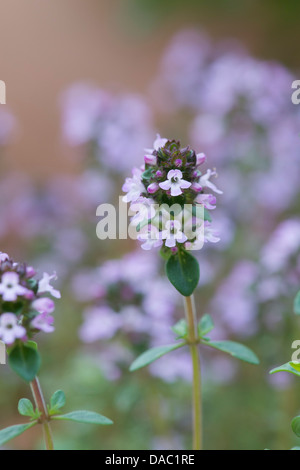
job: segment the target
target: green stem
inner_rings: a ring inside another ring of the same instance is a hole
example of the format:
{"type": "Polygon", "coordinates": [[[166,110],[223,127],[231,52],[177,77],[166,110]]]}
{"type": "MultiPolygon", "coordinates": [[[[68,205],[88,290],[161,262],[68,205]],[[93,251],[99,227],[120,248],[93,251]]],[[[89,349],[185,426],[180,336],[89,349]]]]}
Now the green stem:
{"type": "Polygon", "coordinates": [[[192,359],[193,371],[193,450],[202,450],[202,414],[201,391],[201,376],[200,361],[197,326],[197,320],[194,299],[193,295],[188,297],[184,297],[185,303],[185,310],[188,327],[188,340],[192,359]]]}
{"type": "Polygon", "coordinates": [[[41,423],[43,427],[44,438],[47,450],[54,450],[52,434],[50,425],[48,412],[38,377],[34,377],[36,378],[30,383],[31,390],[34,398],[35,404],[40,413],[41,413],[40,418],[41,423]]]}

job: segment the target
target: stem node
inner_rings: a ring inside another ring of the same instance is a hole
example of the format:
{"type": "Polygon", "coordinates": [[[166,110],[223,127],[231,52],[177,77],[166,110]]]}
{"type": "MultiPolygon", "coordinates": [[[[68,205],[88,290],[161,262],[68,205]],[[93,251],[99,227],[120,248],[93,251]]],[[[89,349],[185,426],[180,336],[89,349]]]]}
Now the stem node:
{"type": "Polygon", "coordinates": [[[47,450],[54,450],[53,440],[50,425],[49,423],[50,419],[44,398],[38,377],[35,377],[33,381],[30,384],[31,389],[35,404],[37,408],[41,414],[38,421],[43,427],[44,438],[47,450]]]}

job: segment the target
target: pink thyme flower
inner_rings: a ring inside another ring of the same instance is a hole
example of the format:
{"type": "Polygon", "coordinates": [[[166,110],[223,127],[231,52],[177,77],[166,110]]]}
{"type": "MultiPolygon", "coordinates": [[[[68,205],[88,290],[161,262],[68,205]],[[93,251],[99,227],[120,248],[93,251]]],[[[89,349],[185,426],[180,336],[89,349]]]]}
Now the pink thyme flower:
{"type": "Polygon", "coordinates": [[[140,169],[134,168],[132,171],[133,177],[131,178],[126,178],[124,185],[123,184],[122,190],[127,193],[123,198],[124,203],[125,202],[133,202],[137,200],[145,190],[145,188],[142,182],[141,177],[142,172],[140,169]]]}
{"type": "Polygon", "coordinates": [[[7,312],[0,316],[0,337],[5,344],[9,345],[14,343],[15,339],[23,339],[26,335],[26,331],[24,327],[18,324],[18,320],[16,315],[12,313],[7,312]]]}
{"type": "Polygon", "coordinates": [[[186,189],[190,187],[191,186],[191,182],[189,182],[183,179],[183,175],[181,171],[177,169],[175,170],[170,170],[167,175],[167,180],[161,183],[159,183],[160,188],[164,190],[171,190],[171,196],[177,196],[183,193],[184,192],[180,189],[186,189]]]}
{"type": "MultiPolygon", "coordinates": [[[[44,312],[38,315],[32,320],[30,324],[33,328],[37,329],[46,333],[50,333],[54,331],[54,329],[55,329],[53,325],[54,321],[54,317],[50,315],[49,314],[48,312],[44,311],[44,312]]],[[[38,299],[41,300],[43,299],[38,299]]]]}
{"type": "Polygon", "coordinates": [[[29,278],[33,277],[36,273],[35,269],[31,266],[27,266],[26,269],[26,277],[29,278]]]}
{"type": "Polygon", "coordinates": [[[207,158],[205,154],[204,153],[200,153],[196,155],[196,165],[198,166],[202,165],[205,161],[206,163],[207,158]]]}
{"type": "Polygon", "coordinates": [[[49,274],[44,272],[43,274],[43,278],[39,281],[38,288],[38,292],[36,293],[40,294],[48,292],[54,297],[57,298],[61,298],[61,296],[60,291],[59,291],[49,284],[52,279],[56,280],[57,278],[56,273],[50,276],[49,274]]]}
{"type": "Polygon", "coordinates": [[[15,301],[19,295],[27,295],[30,291],[24,287],[19,284],[19,275],[15,272],[5,272],[2,276],[2,280],[0,284],[0,293],[4,301],[15,301]]]}
{"type": "Polygon", "coordinates": [[[157,228],[153,225],[146,225],[148,226],[143,227],[137,236],[138,240],[144,242],[141,246],[141,248],[145,250],[149,250],[153,248],[154,247],[158,247],[162,245],[162,241],[159,237],[159,232],[157,228]]]}
{"type": "Polygon", "coordinates": [[[157,159],[155,155],[147,154],[144,156],[144,160],[146,164],[151,165],[156,165],[157,161],[157,159]]]}
{"type": "Polygon", "coordinates": [[[148,186],[147,191],[149,194],[153,194],[157,192],[159,189],[160,184],[159,186],[156,182],[152,183],[148,186]]]}
{"type": "Polygon", "coordinates": [[[131,221],[131,225],[133,226],[137,226],[138,224],[142,223],[151,219],[155,216],[156,212],[154,200],[147,198],[142,197],[130,205],[130,211],[137,213],[132,217],[131,221]]]}
{"type": "Polygon", "coordinates": [[[218,194],[223,194],[223,191],[220,190],[210,181],[209,180],[211,176],[215,176],[216,174],[216,172],[209,169],[208,169],[206,173],[200,177],[199,182],[200,184],[203,188],[208,187],[218,194]]]}
{"type": "Polygon", "coordinates": [[[46,297],[42,297],[37,299],[32,302],[32,306],[34,310],[38,311],[40,313],[44,313],[48,314],[53,312],[55,308],[55,305],[52,299],[46,297]]]}
{"type": "Polygon", "coordinates": [[[199,183],[195,182],[193,182],[191,186],[191,189],[197,193],[201,192],[203,188],[202,187],[199,183]]]}
{"type": "Polygon", "coordinates": [[[174,247],[176,246],[176,242],[181,243],[183,243],[187,241],[187,237],[186,236],[181,230],[181,223],[177,220],[166,221],[165,228],[166,229],[161,232],[161,238],[166,240],[165,245],[170,248],[174,247]]]}
{"type": "Polygon", "coordinates": [[[215,209],[216,207],[216,197],[211,194],[201,194],[199,195],[198,195],[195,201],[198,203],[203,204],[206,209],[211,210],[215,209]]]}

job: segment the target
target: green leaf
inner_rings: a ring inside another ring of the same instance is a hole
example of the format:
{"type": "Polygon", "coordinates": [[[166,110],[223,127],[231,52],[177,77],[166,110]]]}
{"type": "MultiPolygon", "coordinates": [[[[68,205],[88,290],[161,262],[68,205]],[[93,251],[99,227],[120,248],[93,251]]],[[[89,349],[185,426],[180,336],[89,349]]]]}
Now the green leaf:
{"type": "Polygon", "coordinates": [[[0,446],[1,446],[10,440],[20,435],[28,429],[37,424],[36,422],[32,422],[30,423],[15,425],[11,426],[4,429],[0,430],[0,446]]]}
{"type": "Polygon", "coordinates": [[[153,174],[153,172],[152,168],[149,168],[143,172],[142,175],[142,179],[146,180],[150,180],[153,174]]]}
{"type": "Polygon", "coordinates": [[[224,352],[229,354],[241,360],[255,365],[259,364],[259,360],[253,351],[252,351],[247,347],[241,344],[231,341],[213,341],[209,340],[202,343],[204,344],[224,352]]]}
{"type": "Polygon", "coordinates": [[[299,437],[300,437],[300,416],[298,416],[294,418],[291,423],[292,429],[295,434],[299,437]]]}
{"type": "Polygon", "coordinates": [[[52,419],[59,420],[65,420],[83,423],[95,424],[104,425],[110,425],[114,423],[111,420],[106,417],[95,412],[88,411],[84,410],[80,410],[72,412],[62,415],[60,415],[52,417],[52,419]]]}
{"type": "Polygon", "coordinates": [[[295,314],[300,315],[300,292],[299,290],[294,300],[294,312],[295,314]]]}
{"type": "Polygon", "coordinates": [[[29,399],[23,398],[21,400],[20,398],[18,405],[18,409],[19,413],[23,416],[36,417],[36,414],[32,403],[29,399]]]}
{"type": "Polygon", "coordinates": [[[9,364],[12,369],[23,379],[27,382],[32,381],[38,373],[40,366],[40,356],[37,350],[27,345],[21,344],[17,344],[12,350],[9,355],[9,364]]]}
{"type": "Polygon", "coordinates": [[[214,328],[214,324],[212,318],[209,314],[204,314],[200,321],[199,320],[198,328],[198,332],[200,337],[204,336],[208,333],[214,328]]]}
{"type": "Polygon", "coordinates": [[[279,372],[287,372],[291,373],[300,377],[300,371],[297,370],[294,366],[293,362],[289,362],[285,364],[284,364],[273,369],[269,372],[271,374],[279,372]]]}
{"type": "Polygon", "coordinates": [[[188,327],[187,323],[184,319],[180,319],[172,328],[172,329],[177,336],[177,338],[175,339],[186,338],[188,334],[188,327]]]}
{"type": "Polygon", "coordinates": [[[168,260],[166,264],[166,273],[170,281],[175,288],[184,296],[189,296],[193,293],[196,288],[198,284],[200,275],[198,262],[191,254],[184,250],[180,249],[177,254],[171,256],[168,260]]]}
{"type": "Polygon", "coordinates": [[[66,400],[65,393],[61,390],[57,390],[52,396],[50,400],[50,412],[52,413],[56,412],[65,406],[66,400]]]}
{"type": "Polygon", "coordinates": [[[132,363],[130,367],[130,371],[134,371],[141,368],[146,366],[158,359],[164,355],[185,345],[187,343],[178,343],[176,344],[156,347],[152,348],[145,352],[141,355],[132,363]]]}

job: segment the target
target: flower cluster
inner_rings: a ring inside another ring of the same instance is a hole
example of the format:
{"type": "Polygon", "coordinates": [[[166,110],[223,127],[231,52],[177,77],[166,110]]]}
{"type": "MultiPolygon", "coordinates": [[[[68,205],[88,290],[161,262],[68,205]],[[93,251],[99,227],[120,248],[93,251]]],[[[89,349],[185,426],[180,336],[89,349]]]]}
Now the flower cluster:
{"type": "Polygon", "coordinates": [[[207,190],[220,194],[222,193],[210,179],[216,172],[209,169],[204,174],[198,169],[206,160],[206,156],[202,153],[197,154],[194,150],[189,147],[181,148],[179,141],[165,139],[158,135],[153,149],[146,149],[145,164],[140,168],[134,168],[132,178],[127,178],[122,189],[126,194],[122,200],[131,203],[131,209],[135,214],[131,221],[132,225],[137,227],[138,234],[137,238],[143,242],[142,248],[148,250],[154,247],[163,245],[173,251],[177,251],[179,244],[186,249],[200,249],[205,241],[215,242],[220,241],[211,227],[209,211],[216,208],[216,197],[207,190]]]}
{"type": "Polygon", "coordinates": [[[34,278],[35,274],[35,270],[24,263],[16,263],[5,253],[0,252],[0,338],[6,345],[11,346],[17,341],[25,342],[33,337],[35,333],[42,331],[48,333],[54,332],[54,319],[51,313],[55,310],[55,305],[52,299],[43,295],[48,293],[56,298],[60,298],[60,292],[53,287],[49,282],[56,276],[45,273],[39,281],[34,278]]]}

